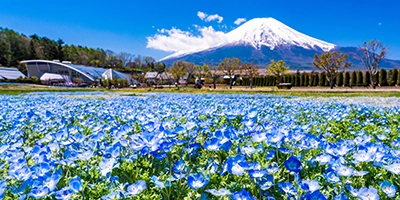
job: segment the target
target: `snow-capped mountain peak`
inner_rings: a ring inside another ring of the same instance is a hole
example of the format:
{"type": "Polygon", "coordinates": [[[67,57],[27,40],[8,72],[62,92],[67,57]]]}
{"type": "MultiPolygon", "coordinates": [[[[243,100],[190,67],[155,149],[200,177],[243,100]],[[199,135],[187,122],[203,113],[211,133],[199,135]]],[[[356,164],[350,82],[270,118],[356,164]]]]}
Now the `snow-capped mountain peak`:
{"type": "Polygon", "coordinates": [[[284,24],[273,18],[255,18],[250,20],[239,27],[226,34],[230,44],[249,44],[258,49],[262,46],[268,46],[272,51],[275,47],[283,45],[285,46],[290,45],[298,46],[302,47],[306,49],[312,49],[319,48],[324,51],[328,51],[336,47],[334,46],[336,45],[313,38],[297,31],[284,24]]]}
{"type": "Polygon", "coordinates": [[[251,46],[257,49],[261,49],[263,45],[271,50],[279,49],[281,47],[289,47],[294,46],[303,48],[307,50],[324,51],[329,51],[335,48],[336,45],[308,36],[295,30],[273,18],[255,18],[246,22],[237,28],[225,34],[224,40],[216,45],[190,51],[182,51],[176,52],[160,60],[163,61],[178,58],[200,52],[205,52],[222,47],[241,46],[251,46]]]}

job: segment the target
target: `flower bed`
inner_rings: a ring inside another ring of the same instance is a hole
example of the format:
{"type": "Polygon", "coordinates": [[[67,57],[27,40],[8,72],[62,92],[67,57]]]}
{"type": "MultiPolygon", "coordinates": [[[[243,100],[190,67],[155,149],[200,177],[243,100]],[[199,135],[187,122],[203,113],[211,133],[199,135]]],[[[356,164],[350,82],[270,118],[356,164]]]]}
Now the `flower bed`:
{"type": "Polygon", "coordinates": [[[162,94],[127,97],[115,97],[101,99],[69,98],[44,93],[39,95],[0,96],[0,194],[5,199],[41,198],[60,199],[119,199],[123,198],[154,199],[190,199],[201,198],[208,199],[284,199],[289,197],[295,199],[338,199],[357,198],[364,199],[399,198],[400,172],[399,107],[383,107],[363,105],[349,105],[337,102],[303,100],[264,95],[210,95],[162,94]]]}

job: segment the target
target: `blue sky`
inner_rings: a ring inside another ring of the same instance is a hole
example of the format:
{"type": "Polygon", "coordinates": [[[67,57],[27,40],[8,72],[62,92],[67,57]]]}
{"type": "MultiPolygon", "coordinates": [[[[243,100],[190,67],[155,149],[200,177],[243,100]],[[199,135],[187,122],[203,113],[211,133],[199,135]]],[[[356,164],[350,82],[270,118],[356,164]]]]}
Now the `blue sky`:
{"type": "Polygon", "coordinates": [[[0,11],[0,25],[28,35],[36,33],[41,36],[46,36],[52,39],[62,38],[67,44],[73,44],[97,48],[109,49],[118,52],[124,51],[137,55],[148,55],[158,59],[168,55],[181,48],[185,49],[198,43],[184,40],[194,39],[201,43],[203,37],[212,37],[216,34],[229,31],[238,26],[234,22],[239,18],[250,19],[260,17],[272,17],[297,30],[310,36],[341,46],[359,46],[364,41],[378,39],[388,46],[390,50],[388,57],[400,60],[400,13],[398,9],[400,5],[400,1],[390,0],[375,1],[371,0],[309,0],[305,1],[291,0],[250,0],[246,1],[230,0],[207,0],[199,1],[177,0],[164,1],[154,0],[109,1],[99,0],[95,1],[73,0],[34,0],[2,0],[0,11]],[[174,43],[176,47],[171,47],[156,38],[150,46],[147,37],[164,36],[164,41],[170,39],[168,33],[173,34],[178,37],[187,36],[174,43]],[[200,19],[199,11],[213,17],[200,19]],[[189,42],[189,46],[185,46],[189,42]]]}

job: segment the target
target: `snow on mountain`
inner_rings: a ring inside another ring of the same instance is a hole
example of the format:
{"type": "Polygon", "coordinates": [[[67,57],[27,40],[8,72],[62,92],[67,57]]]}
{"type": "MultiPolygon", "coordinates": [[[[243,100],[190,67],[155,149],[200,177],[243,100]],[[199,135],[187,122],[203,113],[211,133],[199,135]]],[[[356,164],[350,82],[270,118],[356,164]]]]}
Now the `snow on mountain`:
{"type": "Polygon", "coordinates": [[[211,46],[200,50],[184,52],[176,52],[166,57],[161,59],[161,61],[180,57],[207,50],[225,46],[246,45],[252,46],[256,49],[260,49],[263,45],[272,50],[280,46],[295,46],[305,48],[303,49],[328,51],[336,47],[336,45],[317,39],[311,37],[297,31],[273,18],[256,18],[246,22],[239,27],[225,34],[227,39],[225,43],[220,44],[216,46],[211,46]]]}
{"type": "Polygon", "coordinates": [[[328,43],[311,37],[297,31],[284,24],[273,18],[256,18],[247,22],[241,26],[233,30],[227,34],[227,38],[229,39],[231,44],[251,44],[254,48],[259,49],[263,45],[269,47],[272,51],[275,47],[284,45],[286,46],[290,45],[302,47],[306,49],[312,49],[319,48],[324,51],[328,51],[336,47],[334,44],[328,43]]]}

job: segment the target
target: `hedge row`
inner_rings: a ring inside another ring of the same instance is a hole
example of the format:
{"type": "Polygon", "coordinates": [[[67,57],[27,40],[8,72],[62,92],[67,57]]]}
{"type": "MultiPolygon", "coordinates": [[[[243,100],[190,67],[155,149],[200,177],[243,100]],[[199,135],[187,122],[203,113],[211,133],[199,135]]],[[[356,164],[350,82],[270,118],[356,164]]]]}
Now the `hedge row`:
{"type": "MultiPolygon", "coordinates": [[[[318,73],[320,72],[302,73],[298,72],[294,74],[287,74],[281,77],[280,83],[290,83],[294,86],[329,86],[329,82],[325,72],[318,73]]],[[[336,86],[366,86],[370,85],[370,76],[369,72],[356,71],[348,72],[340,72],[335,80],[336,86]]],[[[388,71],[382,68],[375,77],[374,81],[375,85],[386,86],[391,86],[400,85],[400,74],[398,69],[393,69],[388,71]]],[[[265,76],[260,76],[253,79],[253,86],[276,86],[277,83],[276,76],[267,75],[265,76]]],[[[241,85],[248,86],[251,84],[249,78],[244,78],[241,85]]]]}

